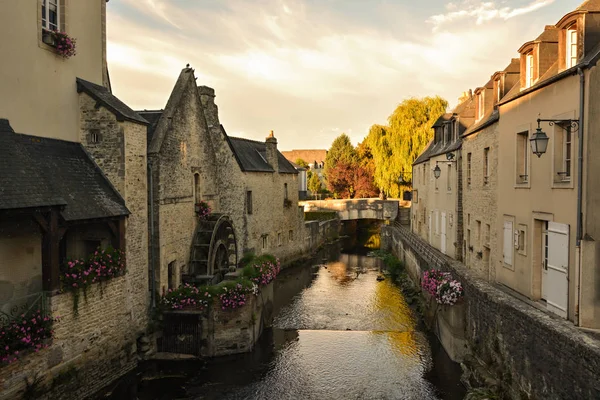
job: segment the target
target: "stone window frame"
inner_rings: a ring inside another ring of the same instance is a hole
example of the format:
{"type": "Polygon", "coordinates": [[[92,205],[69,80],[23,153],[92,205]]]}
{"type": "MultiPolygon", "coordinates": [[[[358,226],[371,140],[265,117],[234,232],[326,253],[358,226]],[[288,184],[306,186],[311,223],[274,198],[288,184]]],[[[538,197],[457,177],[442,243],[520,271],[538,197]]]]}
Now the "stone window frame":
{"type": "Polygon", "coordinates": [[[577,65],[579,60],[579,47],[578,26],[577,22],[573,22],[568,26],[564,29],[565,35],[565,69],[571,68],[577,65]],[[575,53],[573,56],[573,47],[574,46],[575,53]],[[575,42],[572,41],[574,35],[575,37],[575,42]]]}
{"type": "MultiPolygon", "coordinates": [[[[56,48],[47,44],[43,42],[43,36],[45,31],[49,30],[43,27],[43,22],[42,7],[44,3],[49,0],[37,0],[37,15],[38,47],[56,54],[57,52],[56,48]]],[[[56,0],[58,7],[58,17],[59,31],[64,32],[68,32],[68,16],[69,0],[56,0]]]]}
{"type": "Polygon", "coordinates": [[[247,190],[246,193],[246,214],[251,215],[253,214],[253,207],[252,194],[252,190],[247,190]]]}
{"type": "Polygon", "coordinates": [[[483,149],[483,186],[487,186],[488,185],[490,181],[489,177],[490,169],[490,147],[487,147],[483,149]]]}
{"type": "Polygon", "coordinates": [[[517,254],[523,256],[527,256],[527,235],[528,229],[527,225],[522,223],[518,223],[516,232],[517,238],[516,242],[517,254]]]}
{"type": "Polygon", "coordinates": [[[534,54],[533,50],[532,50],[524,54],[525,58],[525,88],[530,88],[535,84],[535,80],[534,73],[535,73],[534,54]]]}
{"type": "Polygon", "coordinates": [[[269,239],[268,241],[269,235],[267,234],[263,234],[262,236],[261,234],[262,242],[262,248],[264,249],[268,249],[269,245],[269,239]]]}
{"type": "MultiPolygon", "coordinates": [[[[555,124],[553,127],[552,136],[549,144],[552,150],[551,154],[553,159],[552,166],[552,188],[557,189],[570,189],[574,188],[574,175],[576,163],[575,157],[576,157],[575,151],[579,138],[578,131],[573,131],[569,125],[565,125],[555,124]],[[570,166],[570,173],[566,175],[566,146],[565,139],[569,133],[570,137],[570,152],[569,156],[570,166]]],[[[554,116],[553,118],[560,119],[571,119],[575,118],[576,111],[574,110],[569,112],[554,116]]]]}
{"type": "Polygon", "coordinates": [[[485,89],[481,89],[477,94],[477,119],[475,120],[479,121],[484,117],[485,113],[485,89]]]}

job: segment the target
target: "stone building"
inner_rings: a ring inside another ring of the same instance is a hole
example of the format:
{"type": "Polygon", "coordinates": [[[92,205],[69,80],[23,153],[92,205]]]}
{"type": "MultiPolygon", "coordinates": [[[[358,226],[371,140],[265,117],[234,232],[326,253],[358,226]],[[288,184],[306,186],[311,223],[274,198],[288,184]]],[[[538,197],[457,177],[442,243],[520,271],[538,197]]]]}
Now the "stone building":
{"type": "Polygon", "coordinates": [[[5,40],[3,51],[11,56],[5,58],[0,66],[0,92],[20,94],[0,98],[0,325],[15,322],[15,310],[40,309],[61,319],[53,327],[54,333],[48,347],[36,352],[22,352],[15,363],[0,366],[0,398],[14,398],[29,383],[39,378],[38,384],[48,398],[84,398],[137,365],[136,340],[145,332],[148,315],[146,173],[146,121],[111,94],[106,65],[106,0],[84,2],[39,0],[35,1],[3,2],[0,20],[5,40]],[[75,295],[60,286],[66,260],[83,257],[110,245],[125,251],[127,273],[102,284],[92,284],[76,306],[75,295]],[[58,29],[77,39],[77,54],[69,58],[61,58],[50,30],[58,29]],[[65,376],[76,376],[76,379],[58,379],[65,376]]]}
{"type": "Polygon", "coordinates": [[[282,153],[287,160],[293,163],[300,159],[304,160],[308,165],[308,172],[311,174],[317,174],[321,182],[321,186],[324,190],[326,187],[326,183],[324,173],[324,168],[327,150],[291,150],[289,151],[282,151],[282,153]]]}
{"type": "Polygon", "coordinates": [[[520,64],[519,59],[513,59],[509,65],[502,71],[496,72],[485,86],[474,91],[477,120],[462,136],[462,158],[463,182],[462,186],[464,234],[463,245],[463,261],[465,265],[479,273],[485,280],[494,277],[498,259],[496,225],[496,218],[498,191],[498,184],[497,179],[499,134],[498,129],[498,103],[519,81],[520,64]]]}
{"type": "Polygon", "coordinates": [[[164,110],[144,111],[138,112],[151,122],[148,129],[148,162],[152,172],[149,183],[150,193],[151,254],[153,258],[157,292],[180,285],[182,277],[191,282],[218,281],[247,252],[263,253],[268,252],[285,259],[300,255],[304,240],[302,213],[298,209],[298,171],[277,151],[277,140],[272,134],[263,142],[229,137],[220,123],[213,89],[205,86],[196,87],[193,68],[185,68],[181,72],[164,110]],[[194,205],[204,200],[211,206],[213,221],[198,221],[194,205]]]}
{"type": "Polygon", "coordinates": [[[458,259],[462,259],[463,241],[462,198],[458,195],[462,189],[461,136],[474,121],[475,113],[475,105],[470,93],[460,99],[460,103],[452,112],[442,115],[433,125],[434,137],[424,151],[415,161],[413,165],[413,173],[412,230],[442,252],[458,259]]]}
{"type": "MultiPolygon", "coordinates": [[[[423,201],[423,195],[431,197],[444,174],[441,170],[440,179],[420,177],[434,165],[427,166],[437,138],[440,121],[435,126],[436,138],[418,158],[413,170],[415,193],[412,228],[433,246],[463,262],[483,276],[525,297],[530,304],[585,327],[600,328],[600,315],[597,235],[600,185],[597,178],[600,167],[596,155],[600,145],[593,132],[600,119],[597,93],[600,86],[597,63],[600,58],[600,0],[588,0],[554,24],[550,25],[534,40],[527,42],[518,50],[520,57],[513,60],[505,70],[496,73],[485,86],[474,91],[475,122],[462,136],[459,175],[463,175],[456,201],[462,211],[462,233],[459,221],[457,236],[463,235],[463,259],[459,252],[447,252],[449,246],[430,233],[427,212],[434,211],[430,200],[423,201]]],[[[447,198],[452,208],[454,199],[447,198]]]]}

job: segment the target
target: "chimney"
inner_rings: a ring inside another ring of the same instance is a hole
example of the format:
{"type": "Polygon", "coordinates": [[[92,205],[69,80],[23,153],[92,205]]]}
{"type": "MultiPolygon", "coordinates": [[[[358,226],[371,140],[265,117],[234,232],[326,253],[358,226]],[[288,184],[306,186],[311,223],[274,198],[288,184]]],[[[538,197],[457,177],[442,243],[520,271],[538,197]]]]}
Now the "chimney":
{"type": "Polygon", "coordinates": [[[8,119],[0,118],[0,132],[5,132],[14,133],[14,131],[10,124],[8,119]]]}
{"type": "Polygon", "coordinates": [[[215,89],[205,86],[199,86],[198,90],[204,110],[205,117],[209,128],[215,127],[219,127],[220,125],[218,114],[218,108],[214,101],[215,95],[215,89]]]}
{"type": "Polygon", "coordinates": [[[274,136],[273,130],[271,130],[269,136],[267,137],[265,142],[266,146],[266,158],[269,165],[273,168],[275,172],[279,172],[278,163],[278,159],[277,140],[274,136]]]}

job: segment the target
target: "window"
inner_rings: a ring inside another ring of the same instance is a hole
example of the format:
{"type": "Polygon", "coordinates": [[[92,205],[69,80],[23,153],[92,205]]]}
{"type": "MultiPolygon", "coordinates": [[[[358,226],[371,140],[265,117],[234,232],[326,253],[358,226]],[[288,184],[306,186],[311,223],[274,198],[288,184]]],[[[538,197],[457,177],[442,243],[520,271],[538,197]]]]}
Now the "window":
{"type": "Polygon", "coordinates": [[[451,164],[448,164],[447,167],[447,191],[450,192],[451,192],[452,188],[451,181],[451,164]]]}
{"type": "Polygon", "coordinates": [[[477,220],[476,223],[476,228],[477,246],[478,250],[481,248],[482,240],[481,221],[477,220]]]}
{"type": "Polygon", "coordinates": [[[512,267],[513,263],[513,250],[514,246],[513,227],[513,222],[504,220],[504,224],[503,247],[503,260],[505,265],[512,267]]]}
{"type": "Polygon", "coordinates": [[[100,135],[99,131],[95,130],[90,133],[90,143],[95,144],[99,143],[100,141],[100,135]]]}
{"type": "Polygon", "coordinates": [[[572,134],[570,126],[561,126],[555,125],[554,133],[555,141],[554,139],[555,163],[554,167],[556,172],[555,178],[555,182],[569,182],[571,178],[572,164],[572,134]]]}
{"type": "Polygon", "coordinates": [[[472,155],[473,154],[469,153],[467,155],[467,185],[471,185],[471,169],[472,155]]]}
{"type": "Polygon", "coordinates": [[[287,183],[284,183],[284,199],[287,200],[288,200],[288,187],[287,183]]]}
{"type": "Polygon", "coordinates": [[[500,101],[501,99],[501,83],[500,79],[498,79],[495,81],[496,95],[496,103],[500,101]]]}
{"type": "Polygon", "coordinates": [[[42,28],[49,30],[60,30],[60,5],[59,0],[42,0],[42,28]]]}
{"type": "Polygon", "coordinates": [[[97,250],[101,248],[101,240],[84,240],[84,247],[85,255],[86,257],[93,253],[97,250]]]}
{"type": "Polygon", "coordinates": [[[281,233],[278,233],[278,246],[281,246],[282,244],[282,237],[281,233]]]}
{"type": "Polygon", "coordinates": [[[533,56],[533,52],[529,52],[526,56],[526,78],[525,87],[528,88],[532,86],[533,86],[534,78],[534,73],[533,56]]]}
{"type": "Polygon", "coordinates": [[[194,193],[195,203],[197,204],[199,203],[201,198],[200,193],[201,195],[200,186],[200,177],[198,173],[194,174],[194,193]]]}
{"type": "Polygon", "coordinates": [[[484,246],[489,248],[490,246],[490,238],[491,228],[490,224],[486,224],[485,226],[484,241],[484,246]]]}
{"type": "Polygon", "coordinates": [[[467,215],[467,225],[470,225],[470,221],[471,217],[469,212],[467,215]]]}
{"type": "Polygon", "coordinates": [[[488,184],[489,182],[489,147],[484,149],[483,160],[483,169],[484,167],[483,176],[483,181],[484,185],[488,184]]]}
{"type": "Polygon", "coordinates": [[[176,287],[176,270],[175,261],[168,263],[168,289],[175,289],[176,287]]]}
{"type": "Polygon", "coordinates": [[[517,170],[516,183],[521,184],[528,183],[529,146],[528,139],[528,132],[522,132],[517,134],[517,143],[516,156],[517,165],[516,172],[517,170]]]}
{"type": "Polygon", "coordinates": [[[247,191],[246,196],[247,214],[252,214],[253,210],[252,199],[252,191],[247,191]]]}
{"type": "Polygon", "coordinates": [[[467,249],[472,252],[473,250],[473,248],[471,244],[471,230],[469,229],[467,229],[467,237],[466,241],[467,249]]]}
{"type": "Polygon", "coordinates": [[[479,120],[483,118],[484,114],[484,101],[485,89],[484,89],[479,93],[478,98],[478,115],[477,119],[479,120]]]}
{"type": "Polygon", "coordinates": [[[268,234],[263,234],[262,237],[262,248],[264,249],[268,248],[268,234]]]}
{"type": "Polygon", "coordinates": [[[571,25],[566,31],[566,68],[570,68],[576,65],[578,57],[577,56],[577,30],[575,25],[571,25]]]}
{"type": "Polygon", "coordinates": [[[294,235],[293,230],[289,230],[289,234],[288,238],[291,243],[294,239],[294,235]]]}

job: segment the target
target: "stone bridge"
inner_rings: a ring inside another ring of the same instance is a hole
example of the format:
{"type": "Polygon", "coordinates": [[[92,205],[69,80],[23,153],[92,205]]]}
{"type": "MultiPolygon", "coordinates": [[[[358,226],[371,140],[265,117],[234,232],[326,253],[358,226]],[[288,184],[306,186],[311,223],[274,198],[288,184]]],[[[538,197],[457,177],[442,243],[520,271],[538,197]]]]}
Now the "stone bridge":
{"type": "Polygon", "coordinates": [[[383,221],[388,220],[395,220],[399,212],[400,200],[382,200],[375,198],[369,198],[367,199],[326,200],[304,201],[298,203],[304,207],[304,212],[325,211],[336,211],[341,221],[342,220],[374,219],[383,221]]]}

